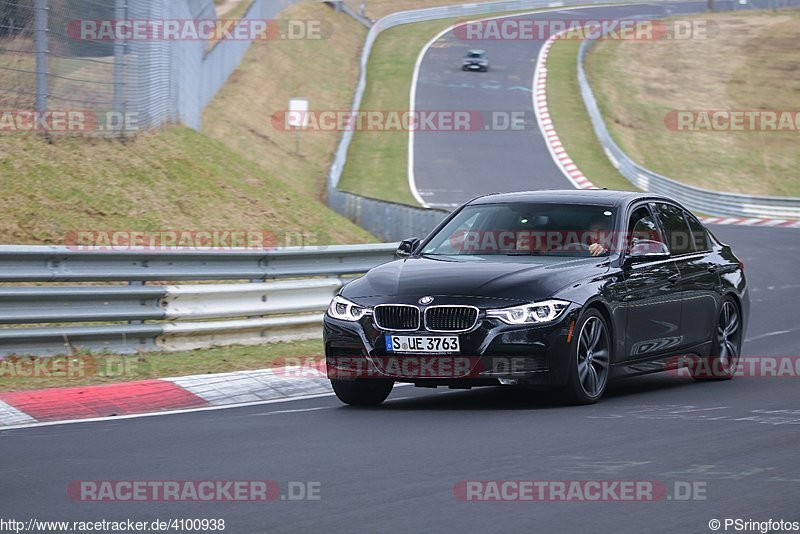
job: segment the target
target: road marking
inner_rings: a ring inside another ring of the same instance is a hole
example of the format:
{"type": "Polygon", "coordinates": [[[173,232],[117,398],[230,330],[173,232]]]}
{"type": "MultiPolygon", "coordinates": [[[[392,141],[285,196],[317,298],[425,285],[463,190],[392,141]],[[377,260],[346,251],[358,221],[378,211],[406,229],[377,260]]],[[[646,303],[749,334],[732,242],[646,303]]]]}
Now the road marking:
{"type": "Polygon", "coordinates": [[[782,330],[778,331],[770,332],[761,334],[745,339],[745,342],[750,342],[778,335],[782,335],[787,334],[798,331],[799,330],[782,330]]]}
{"type": "Polygon", "coordinates": [[[288,410],[282,410],[270,412],[261,413],[257,414],[253,414],[249,417],[255,417],[272,415],[281,414],[290,414],[297,413],[310,412],[324,410],[334,409],[334,407],[314,407],[316,408],[311,408],[288,410]]]}

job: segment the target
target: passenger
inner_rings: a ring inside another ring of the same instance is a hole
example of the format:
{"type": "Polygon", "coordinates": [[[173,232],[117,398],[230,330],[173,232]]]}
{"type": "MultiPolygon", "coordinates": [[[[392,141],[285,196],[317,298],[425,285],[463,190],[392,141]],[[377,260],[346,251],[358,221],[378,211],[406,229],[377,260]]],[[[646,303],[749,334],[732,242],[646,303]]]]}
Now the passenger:
{"type": "Polygon", "coordinates": [[[608,233],[610,229],[609,227],[608,218],[601,215],[592,217],[590,221],[589,228],[589,251],[592,256],[600,256],[608,253],[608,248],[603,244],[607,242],[608,233]]]}

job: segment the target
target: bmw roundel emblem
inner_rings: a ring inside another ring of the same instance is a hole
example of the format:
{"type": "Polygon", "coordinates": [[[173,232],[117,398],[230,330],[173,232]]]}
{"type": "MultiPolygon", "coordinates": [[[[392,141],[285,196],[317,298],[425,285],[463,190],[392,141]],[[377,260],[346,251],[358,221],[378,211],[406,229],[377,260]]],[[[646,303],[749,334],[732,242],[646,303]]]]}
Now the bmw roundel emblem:
{"type": "Polygon", "coordinates": [[[419,301],[419,304],[423,305],[427,305],[431,304],[434,300],[434,297],[430,296],[424,296],[426,297],[422,297],[419,301]]]}

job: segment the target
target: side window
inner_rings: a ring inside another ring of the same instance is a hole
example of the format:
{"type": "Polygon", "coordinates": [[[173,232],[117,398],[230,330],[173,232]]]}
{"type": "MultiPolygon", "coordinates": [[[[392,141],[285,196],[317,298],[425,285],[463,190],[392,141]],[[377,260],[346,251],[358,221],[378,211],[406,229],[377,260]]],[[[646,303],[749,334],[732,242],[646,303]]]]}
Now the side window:
{"type": "Polygon", "coordinates": [[[682,210],[674,206],[661,203],[654,204],[656,213],[663,228],[666,234],[667,243],[672,254],[677,255],[694,252],[694,241],[690,233],[688,224],[682,210]]]}
{"type": "Polygon", "coordinates": [[[645,206],[641,206],[634,211],[631,215],[628,226],[628,234],[627,238],[629,251],[632,255],[645,254],[666,251],[664,238],[649,209],[645,206]]]}
{"type": "Polygon", "coordinates": [[[711,249],[708,233],[695,217],[689,214],[685,214],[687,220],[690,228],[696,251],[706,251],[711,249]]]}

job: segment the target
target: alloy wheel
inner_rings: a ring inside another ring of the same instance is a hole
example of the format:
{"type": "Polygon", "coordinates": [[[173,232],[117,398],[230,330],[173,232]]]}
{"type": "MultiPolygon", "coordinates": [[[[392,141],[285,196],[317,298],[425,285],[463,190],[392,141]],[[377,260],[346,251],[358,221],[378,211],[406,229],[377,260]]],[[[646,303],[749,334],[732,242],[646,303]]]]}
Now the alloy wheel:
{"type": "Polygon", "coordinates": [[[578,380],[585,394],[593,398],[599,396],[604,390],[608,379],[610,355],[609,338],[603,321],[598,317],[592,316],[583,324],[579,337],[577,357],[578,380]]]}

